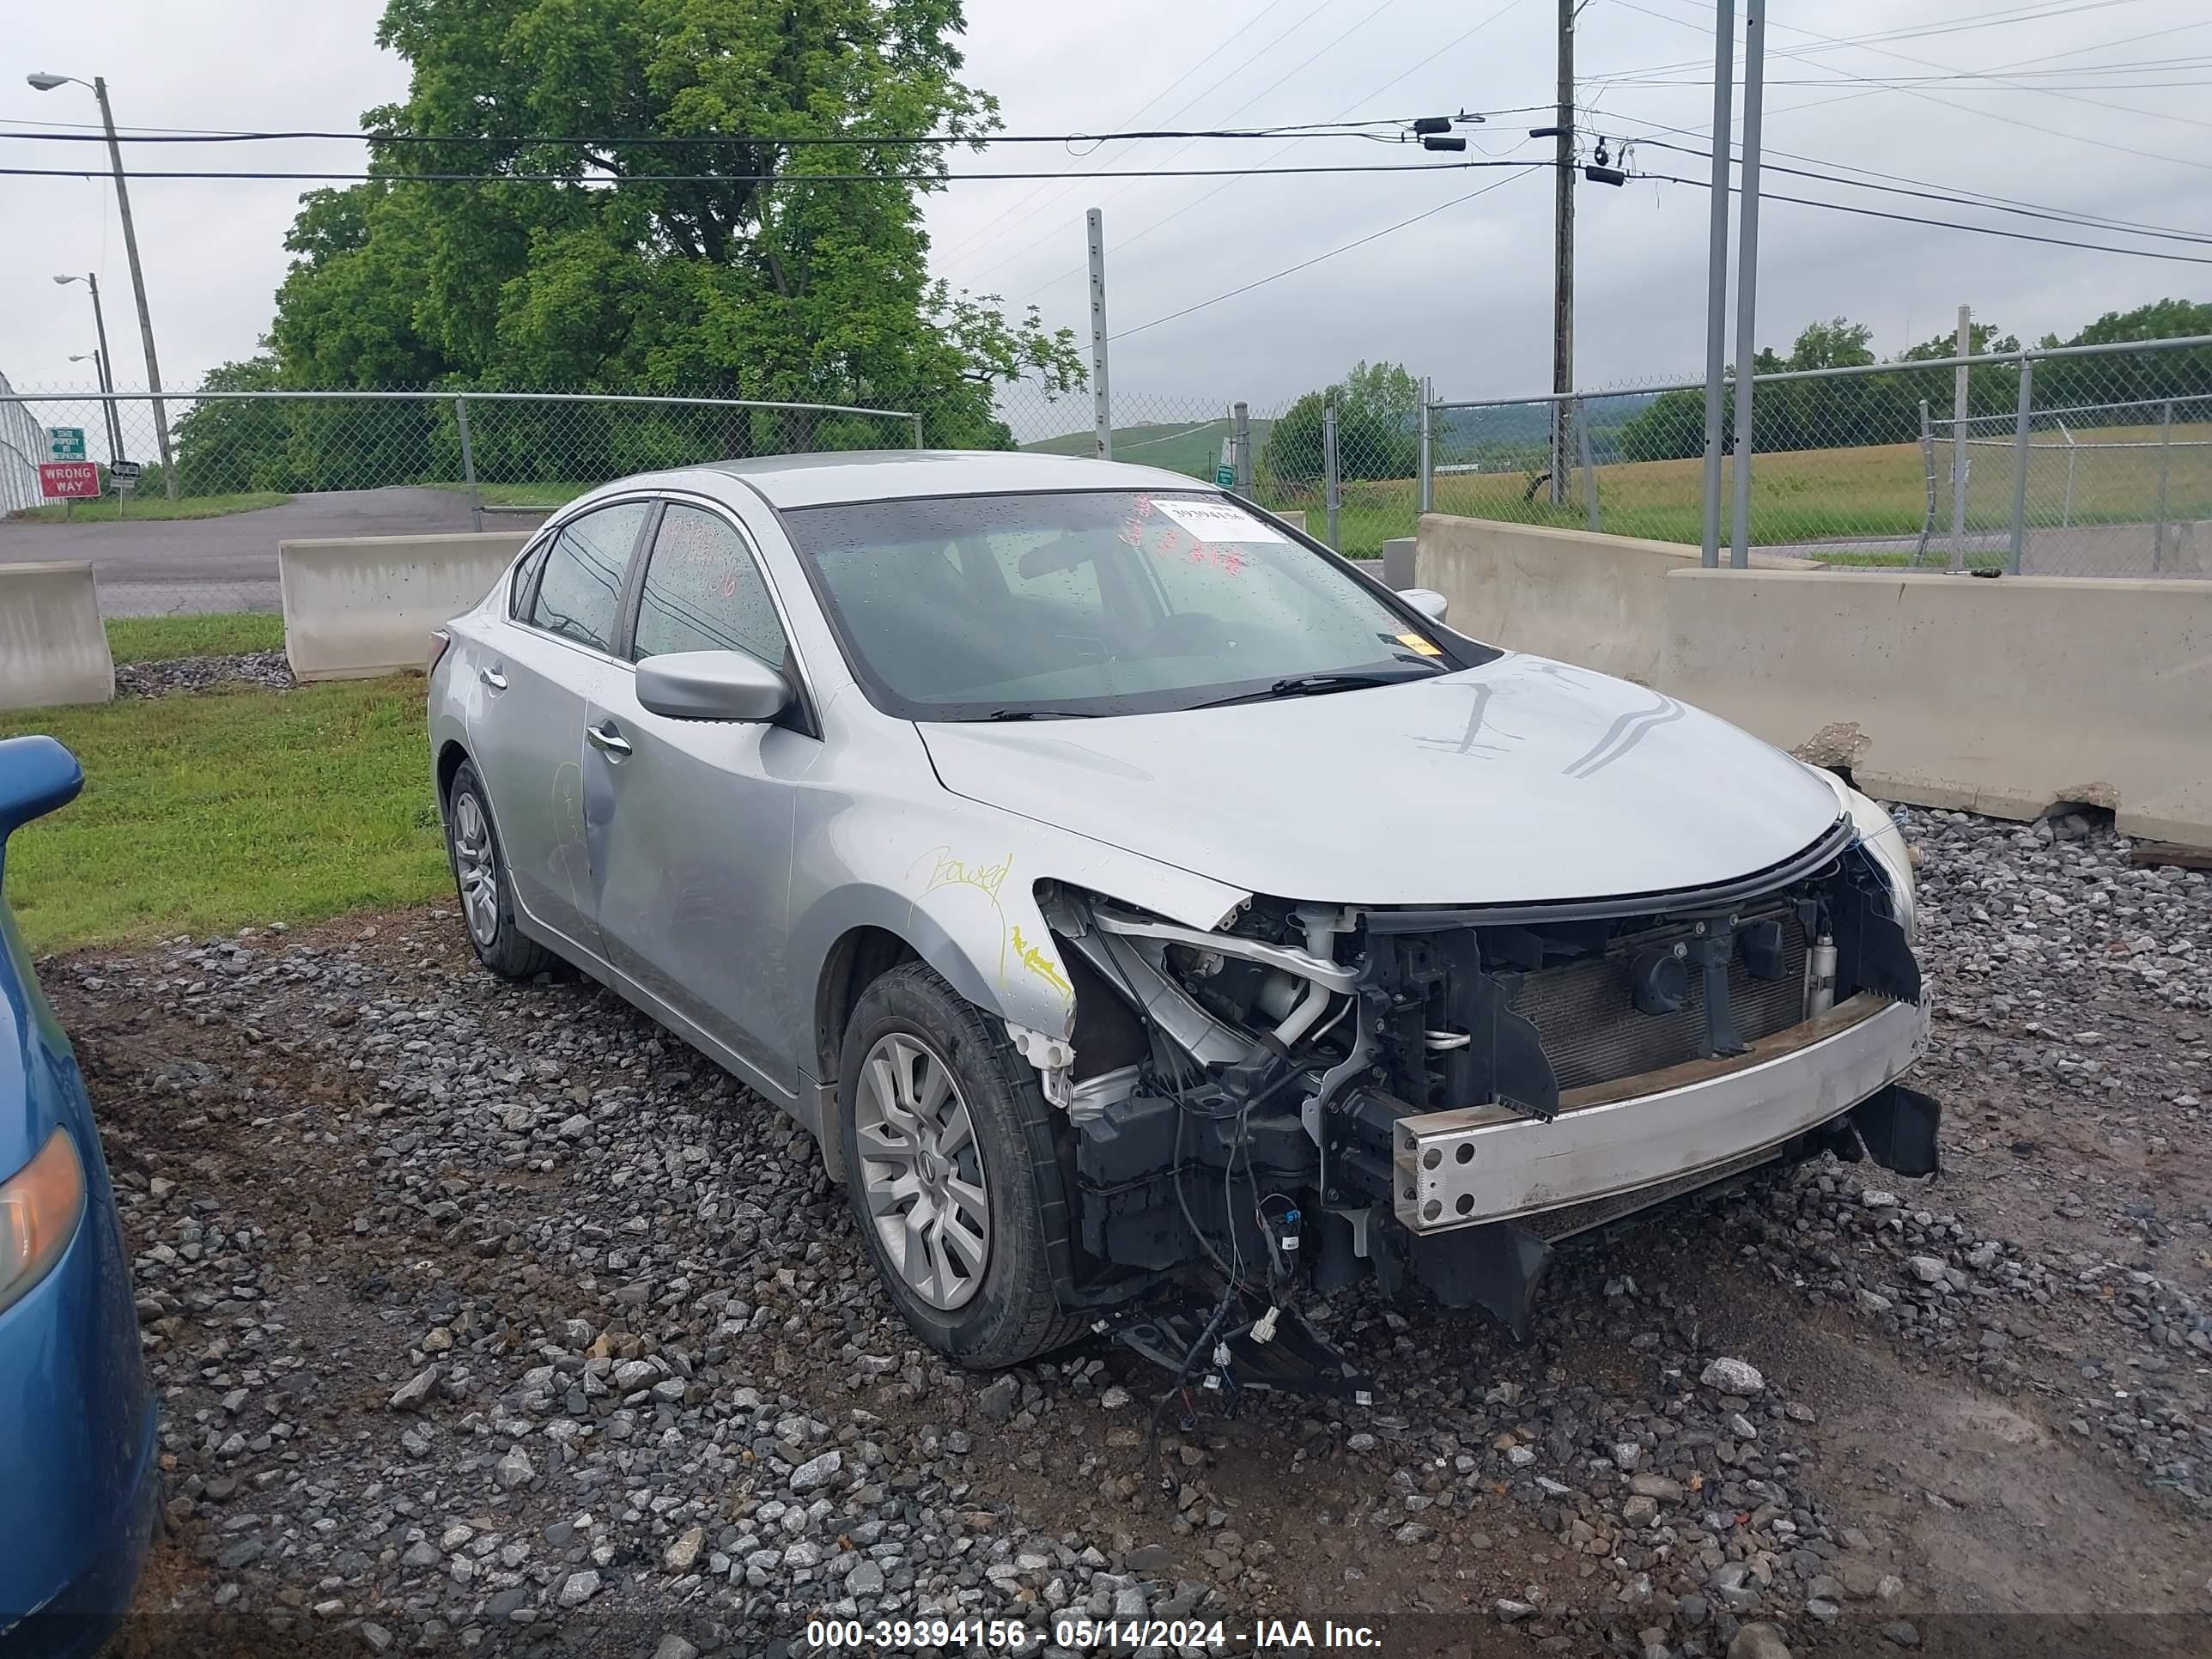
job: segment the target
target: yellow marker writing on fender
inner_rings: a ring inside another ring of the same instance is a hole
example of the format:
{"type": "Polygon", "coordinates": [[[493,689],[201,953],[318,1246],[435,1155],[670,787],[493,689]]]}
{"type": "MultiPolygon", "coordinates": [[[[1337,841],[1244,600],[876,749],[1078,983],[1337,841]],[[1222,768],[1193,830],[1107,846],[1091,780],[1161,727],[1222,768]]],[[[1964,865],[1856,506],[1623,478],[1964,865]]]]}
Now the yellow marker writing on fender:
{"type": "Polygon", "coordinates": [[[1017,957],[1029,971],[1045,980],[1065,994],[1072,995],[1072,988],[1062,974],[1060,967],[1038,947],[1024,939],[1019,927],[1017,923],[1011,929],[1012,946],[1017,957]]]}

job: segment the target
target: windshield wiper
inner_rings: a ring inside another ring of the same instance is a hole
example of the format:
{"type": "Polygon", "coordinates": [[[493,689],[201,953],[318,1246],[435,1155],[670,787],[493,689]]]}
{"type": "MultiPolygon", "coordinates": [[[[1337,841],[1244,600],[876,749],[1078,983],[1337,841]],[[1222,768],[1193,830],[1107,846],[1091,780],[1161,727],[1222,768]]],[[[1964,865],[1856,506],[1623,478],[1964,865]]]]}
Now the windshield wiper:
{"type": "Polygon", "coordinates": [[[1376,672],[1317,673],[1288,677],[1273,681],[1267,688],[1194,705],[1200,708],[1221,707],[1401,684],[1434,677],[1443,671],[1424,669],[1410,672],[1388,673],[1376,672]]]}
{"type": "Polygon", "coordinates": [[[979,718],[988,721],[1004,721],[1089,718],[1086,714],[1076,711],[1026,708],[1002,708],[991,711],[979,718]]]}

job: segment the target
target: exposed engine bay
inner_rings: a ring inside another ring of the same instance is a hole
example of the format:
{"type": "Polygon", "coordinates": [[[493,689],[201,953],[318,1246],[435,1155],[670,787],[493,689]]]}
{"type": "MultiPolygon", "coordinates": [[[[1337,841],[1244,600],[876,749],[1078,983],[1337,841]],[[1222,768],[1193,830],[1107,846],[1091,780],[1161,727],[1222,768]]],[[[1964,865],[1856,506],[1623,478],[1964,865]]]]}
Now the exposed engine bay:
{"type": "Polygon", "coordinates": [[[1910,939],[1911,908],[1845,819],[1795,859],[1725,888],[1630,899],[1453,909],[1344,907],[1255,897],[1214,931],[1187,927],[1065,886],[1038,891],[1075,990],[1075,1027],[1066,1041],[1014,1033],[1067,1122],[1057,1142],[1074,1213],[1063,1294],[1190,1385],[1364,1390],[1297,1318],[1301,1304],[1373,1275],[1389,1293],[1419,1292],[1449,1308],[1485,1309],[1522,1334],[1554,1243],[1771,1159],[1829,1147],[1914,1175],[1934,1170],[1936,1104],[1881,1073],[1868,1091],[1816,1099],[1787,1067],[1902,1004],[1914,1020],[1923,993],[1910,939]],[[1737,1103],[1727,1130],[1676,1133],[1660,1115],[1711,1085],[1742,1091],[1754,1075],[1764,1090],[1795,1094],[1788,1112],[1737,1103]],[[1661,1134],[1608,1164],[1622,1125],[1661,1134]]]}

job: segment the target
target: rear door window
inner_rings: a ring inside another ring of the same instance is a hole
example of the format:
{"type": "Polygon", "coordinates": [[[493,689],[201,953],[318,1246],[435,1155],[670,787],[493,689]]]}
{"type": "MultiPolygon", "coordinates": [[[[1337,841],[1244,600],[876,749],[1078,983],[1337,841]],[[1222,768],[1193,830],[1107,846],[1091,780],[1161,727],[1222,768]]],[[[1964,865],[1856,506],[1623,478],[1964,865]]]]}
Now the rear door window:
{"type": "Polygon", "coordinates": [[[622,502],[585,514],[563,528],[547,553],[530,618],[537,627],[605,652],[612,651],[628,560],[651,507],[646,502],[622,502]]]}

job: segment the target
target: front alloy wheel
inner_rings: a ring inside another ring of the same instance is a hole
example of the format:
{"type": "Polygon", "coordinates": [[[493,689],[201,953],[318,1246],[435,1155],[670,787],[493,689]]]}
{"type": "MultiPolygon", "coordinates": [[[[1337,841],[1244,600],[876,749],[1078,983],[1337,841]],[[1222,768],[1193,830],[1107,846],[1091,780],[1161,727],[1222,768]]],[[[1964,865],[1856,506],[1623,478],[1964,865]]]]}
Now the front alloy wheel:
{"type": "Polygon", "coordinates": [[[913,1292],[934,1309],[951,1311],[964,1306],[981,1287],[992,1245],[989,1178],[977,1146],[972,1116],[945,1061],[915,1035],[895,1031],[878,1039],[864,1062],[854,1111],[858,1172],[866,1206],[885,1255],[913,1292]]]}
{"type": "Polygon", "coordinates": [[[838,1136],[848,1195],[865,1250],[907,1323],[937,1351],[975,1369],[1012,1365],[1067,1344],[1085,1325],[1060,1306],[1053,1262],[1067,1258],[1069,1209],[1055,1139],[1066,1121],[1045,1103],[1035,1070],[1015,1052],[1004,1024],[963,999],[931,969],[916,961],[893,968],[860,994],[842,1038],[836,1117],[823,1131],[838,1136]]]}

